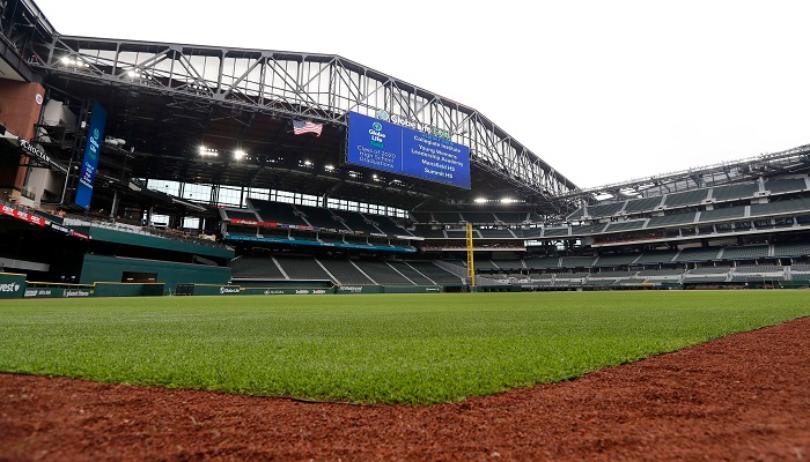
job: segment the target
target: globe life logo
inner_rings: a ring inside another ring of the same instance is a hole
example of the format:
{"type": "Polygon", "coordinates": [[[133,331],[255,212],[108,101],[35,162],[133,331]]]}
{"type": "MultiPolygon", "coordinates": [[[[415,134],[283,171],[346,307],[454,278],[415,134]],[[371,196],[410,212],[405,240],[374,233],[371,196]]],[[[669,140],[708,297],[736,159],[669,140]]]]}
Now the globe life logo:
{"type": "Polygon", "coordinates": [[[386,137],[386,134],[382,132],[383,128],[382,123],[374,121],[372,125],[368,132],[370,136],[370,140],[369,142],[370,146],[380,149],[384,149],[384,141],[386,137]]]}

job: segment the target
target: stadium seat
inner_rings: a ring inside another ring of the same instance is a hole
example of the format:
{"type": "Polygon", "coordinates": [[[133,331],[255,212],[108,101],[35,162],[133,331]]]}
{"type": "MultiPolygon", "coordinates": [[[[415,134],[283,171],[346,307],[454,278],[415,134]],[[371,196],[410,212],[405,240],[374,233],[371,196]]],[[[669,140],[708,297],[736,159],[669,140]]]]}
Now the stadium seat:
{"type": "Polygon", "coordinates": [[[807,188],[805,176],[798,178],[770,178],[765,181],[765,190],[769,191],[772,194],[778,194],[805,190],[807,188]]]}
{"type": "Polygon", "coordinates": [[[796,258],[806,256],[810,256],[810,243],[780,243],[774,245],[774,257],[794,257],[796,258]]]}
{"type": "Polygon", "coordinates": [[[596,205],[589,205],[587,208],[587,212],[588,216],[593,217],[605,217],[614,215],[621,211],[625,205],[625,201],[620,202],[615,202],[596,205]]]}
{"type": "Polygon", "coordinates": [[[477,229],[482,238],[501,238],[512,239],[516,237],[509,229],[494,229],[477,229]]]}
{"type": "Polygon", "coordinates": [[[527,267],[535,270],[539,269],[560,268],[560,257],[528,257],[524,260],[527,267]]]}
{"type": "Polygon", "coordinates": [[[254,221],[258,221],[260,219],[253,210],[246,209],[242,210],[230,209],[222,209],[222,211],[225,215],[225,219],[229,220],[233,219],[254,221]]]}
{"type": "Polygon", "coordinates": [[[526,222],[528,213],[524,212],[495,212],[496,218],[501,222],[508,224],[521,224],[526,222]]]}
{"type": "Polygon", "coordinates": [[[696,216],[696,212],[690,212],[686,213],[682,213],[651,217],[648,222],[647,229],[678,225],[689,224],[694,223],[696,216]]]}
{"type": "Polygon", "coordinates": [[[362,272],[349,260],[320,258],[318,260],[333,277],[333,280],[340,285],[377,285],[362,272]]]}
{"type": "Polygon", "coordinates": [[[717,208],[717,209],[701,211],[699,221],[700,223],[740,218],[744,217],[746,206],[736,206],[734,207],[717,208]]]}
{"type": "Polygon", "coordinates": [[[607,233],[614,232],[620,232],[627,231],[638,230],[643,228],[647,220],[633,220],[635,221],[630,221],[609,223],[607,227],[603,232],[607,233]]]}
{"type": "Polygon", "coordinates": [[[543,227],[543,237],[565,237],[569,236],[570,232],[570,228],[566,226],[567,227],[543,227]]]}
{"type": "Polygon", "coordinates": [[[392,219],[391,217],[378,215],[364,215],[366,220],[373,221],[377,228],[378,228],[386,234],[390,236],[413,236],[413,234],[392,219]]]}
{"type": "Polygon", "coordinates": [[[754,246],[730,247],[724,248],[722,256],[722,259],[727,260],[739,260],[763,258],[768,256],[769,250],[769,245],[756,245],[754,246]]]}
{"type": "Polygon", "coordinates": [[[608,225],[604,223],[596,223],[591,225],[579,226],[572,226],[572,235],[581,235],[601,233],[608,225]]]}
{"type": "Polygon", "coordinates": [[[379,261],[367,261],[354,261],[363,271],[374,279],[378,284],[385,285],[414,285],[414,282],[409,280],[399,272],[390,266],[387,262],[379,261]]]}
{"type": "Polygon", "coordinates": [[[313,257],[275,256],[276,260],[282,269],[290,279],[297,280],[331,280],[328,274],[318,264],[313,257]]]}
{"type": "Polygon", "coordinates": [[[566,268],[576,268],[591,267],[596,257],[590,256],[567,256],[561,258],[560,266],[566,268]]]}
{"type": "Polygon", "coordinates": [[[752,217],[759,216],[766,216],[784,213],[796,212],[810,210],[810,198],[797,198],[799,199],[777,200],[763,204],[752,204],[750,207],[750,214],[752,217]]]}
{"type": "Polygon", "coordinates": [[[686,272],[687,275],[696,275],[719,274],[725,274],[729,272],[730,268],[728,267],[718,267],[706,266],[708,267],[703,267],[691,269],[686,272]]]}
{"type": "Polygon", "coordinates": [[[735,269],[735,273],[781,273],[784,271],[784,267],[777,265],[738,265],[735,269]]]}
{"type": "Polygon", "coordinates": [[[461,215],[457,212],[433,212],[434,219],[440,223],[454,224],[462,222],[461,215]]]}
{"type": "Polygon", "coordinates": [[[724,201],[743,198],[751,198],[759,189],[759,184],[755,182],[750,183],[741,183],[724,186],[716,187],[712,189],[712,199],[716,201],[724,201]]]}
{"type": "Polygon", "coordinates": [[[390,261],[390,265],[395,268],[398,272],[416,284],[422,286],[435,285],[435,283],[427,278],[421,273],[414,269],[409,263],[400,261],[390,261]]]}
{"type": "Polygon", "coordinates": [[[419,223],[429,223],[434,222],[434,220],[431,213],[429,212],[412,212],[411,214],[416,222],[419,223]]]}
{"type": "Polygon", "coordinates": [[[469,223],[482,224],[491,224],[496,222],[496,218],[492,213],[486,212],[463,211],[461,214],[463,220],[469,223]]]}
{"type": "Polygon", "coordinates": [[[435,229],[430,227],[422,226],[417,225],[416,232],[417,235],[426,238],[446,238],[445,234],[443,229],[435,229]]]}
{"type": "Polygon", "coordinates": [[[524,267],[521,260],[493,260],[494,264],[498,266],[502,270],[510,272],[518,272],[524,269],[524,267]]]}
{"type": "MultiPolygon", "coordinates": [[[[578,220],[584,216],[585,214],[585,209],[584,207],[580,207],[573,212],[569,214],[566,218],[567,221],[574,221],[578,220]]],[[[542,220],[542,218],[541,217],[538,221],[542,220]]]]}
{"type": "Polygon", "coordinates": [[[647,269],[639,272],[638,275],[642,277],[649,278],[678,278],[684,274],[684,270],[680,269],[647,269]]]}
{"type": "Polygon", "coordinates": [[[663,198],[662,196],[654,196],[654,197],[635,199],[628,201],[624,211],[627,214],[645,212],[654,210],[661,205],[663,198]]]}
{"type": "Polygon", "coordinates": [[[339,220],[337,220],[329,209],[316,207],[310,207],[298,206],[298,208],[304,215],[307,221],[314,227],[319,228],[348,231],[349,229],[339,220]]]}
{"type": "Polygon", "coordinates": [[[639,254],[619,254],[615,255],[608,255],[600,256],[596,262],[595,262],[594,266],[599,267],[612,267],[629,265],[633,263],[639,256],[639,254]]]}
{"type": "Polygon", "coordinates": [[[429,261],[412,261],[414,262],[409,262],[411,266],[431,280],[439,284],[461,284],[462,281],[460,277],[456,276],[441,268],[429,261]]]}
{"type": "Polygon", "coordinates": [[[689,191],[678,193],[673,193],[665,195],[665,207],[668,208],[680,207],[690,205],[695,205],[707,200],[709,189],[698,190],[689,191]]]}
{"type": "Polygon", "coordinates": [[[249,204],[256,210],[257,214],[261,217],[262,221],[293,225],[307,226],[307,224],[296,212],[295,207],[291,204],[276,202],[265,201],[256,199],[248,199],[249,204]]]}
{"type": "Polygon", "coordinates": [[[677,252],[651,252],[649,253],[644,253],[638,258],[634,264],[639,265],[645,265],[663,263],[671,263],[677,252]]]}
{"type": "Polygon", "coordinates": [[[367,221],[360,213],[338,210],[334,210],[333,213],[340,218],[341,218],[344,223],[351,231],[360,232],[367,234],[385,234],[375,226],[367,221]]]}
{"type": "Polygon", "coordinates": [[[232,260],[230,265],[232,277],[237,278],[274,279],[284,280],[285,278],[281,271],[270,256],[259,256],[243,255],[232,260]]]}
{"type": "Polygon", "coordinates": [[[688,248],[681,251],[673,261],[678,262],[697,262],[718,260],[720,248],[688,248]]]}

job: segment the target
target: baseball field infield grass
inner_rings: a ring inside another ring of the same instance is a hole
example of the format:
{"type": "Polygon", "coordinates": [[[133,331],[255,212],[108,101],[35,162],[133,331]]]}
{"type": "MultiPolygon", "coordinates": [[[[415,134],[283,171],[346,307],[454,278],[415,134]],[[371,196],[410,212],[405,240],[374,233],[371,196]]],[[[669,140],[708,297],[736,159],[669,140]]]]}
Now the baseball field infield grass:
{"type": "Polygon", "coordinates": [[[674,350],[736,332],[750,330],[810,314],[810,291],[777,290],[773,291],[683,291],[374,295],[64,299],[0,301],[0,371],[65,376],[102,381],[339,401],[422,404],[463,400],[467,396],[493,394],[510,388],[572,378],[594,370],[674,350]]]}

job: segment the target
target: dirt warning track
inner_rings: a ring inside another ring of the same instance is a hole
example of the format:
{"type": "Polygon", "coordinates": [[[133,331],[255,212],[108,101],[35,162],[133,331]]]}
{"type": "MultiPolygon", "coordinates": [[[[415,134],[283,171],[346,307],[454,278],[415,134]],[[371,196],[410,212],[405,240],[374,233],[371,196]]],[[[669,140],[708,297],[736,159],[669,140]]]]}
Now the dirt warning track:
{"type": "Polygon", "coordinates": [[[590,374],[574,381],[515,390],[496,396],[470,399],[462,403],[421,407],[312,404],[282,399],[246,397],[205,392],[111,385],[66,379],[0,374],[0,460],[200,460],[204,459],[253,460],[543,460],[810,460],[810,317],[773,327],[736,335],[685,350],[590,374]]]}

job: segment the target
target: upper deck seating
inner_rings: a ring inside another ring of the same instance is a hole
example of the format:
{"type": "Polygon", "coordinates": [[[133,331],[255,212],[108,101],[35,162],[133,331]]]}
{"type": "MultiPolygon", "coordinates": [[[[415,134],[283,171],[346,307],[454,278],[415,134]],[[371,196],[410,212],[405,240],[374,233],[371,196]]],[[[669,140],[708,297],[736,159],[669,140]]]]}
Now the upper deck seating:
{"type": "Polygon", "coordinates": [[[299,206],[299,210],[304,213],[307,220],[313,227],[340,230],[348,230],[341,221],[337,220],[329,209],[316,207],[309,207],[299,206]]]}
{"type": "Polygon", "coordinates": [[[726,260],[735,260],[754,259],[767,257],[769,252],[769,245],[753,245],[755,246],[727,247],[723,250],[722,258],[726,260]]]}
{"type": "Polygon", "coordinates": [[[686,213],[681,213],[662,216],[658,216],[650,218],[647,225],[647,229],[669,226],[675,225],[690,224],[695,222],[696,212],[688,212],[686,213]]]}
{"type": "Polygon", "coordinates": [[[500,221],[504,223],[513,224],[519,224],[523,223],[527,221],[527,212],[495,212],[496,218],[500,221]]]}
{"type": "Polygon", "coordinates": [[[464,221],[471,223],[491,224],[496,222],[496,218],[495,215],[489,212],[485,212],[463,211],[461,215],[464,221]]]}
{"type": "Polygon", "coordinates": [[[770,178],[765,181],[765,190],[769,191],[772,194],[777,194],[796,191],[801,191],[806,189],[806,185],[805,178],[770,178]]]}
{"type": "Polygon", "coordinates": [[[716,201],[721,201],[752,197],[759,189],[758,183],[754,182],[748,183],[740,183],[723,186],[714,187],[712,191],[712,198],[716,201]]]}
{"type": "Polygon", "coordinates": [[[701,190],[696,190],[677,193],[666,194],[665,205],[668,208],[678,207],[698,204],[707,199],[709,191],[709,189],[699,189],[701,190]]]}
{"type": "Polygon", "coordinates": [[[384,233],[366,220],[360,213],[336,210],[332,212],[341,218],[345,224],[347,228],[355,232],[362,232],[368,234],[384,234],[384,233]]]}
{"type": "Polygon", "coordinates": [[[674,261],[679,262],[687,262],[708,261],[717,260],[720,248],[691,248],[683,249],[678,255],[674,261]]]}
{"type": "Polygon", "coordinates": [[[266,201],[255,199],[247,199],[251,204],[263,221],[270,222],[275,222],[283,224],[302,226],[307,225],[296,212],[295,207],[291,204],[276,202],[266,201]]]}
{"type": "Polygon", "coordinates": [[[447,223],[452,224],[457,223],[461,223],[462,221],[460,214],[457,212],[433,212],[433,216],[435,220],[441,223],[447,223]]]}
{"type": "Polygon", "coordinates": [[[594,217],[598,217],[611,216],[616,214],[624,207],[625,203],[624,201],[620,202],[615,202],[588,206],[587,211],[589,216],[594,217]]]}
{"type": "Polygon", "coordinates": [[[632,213],[637,213],[650,211],[654,210],[661,205],[662,201],[662,196],[655,196],[651,197],[629,200],[625,208],[624,212],[629,214],[632,213]]]}

